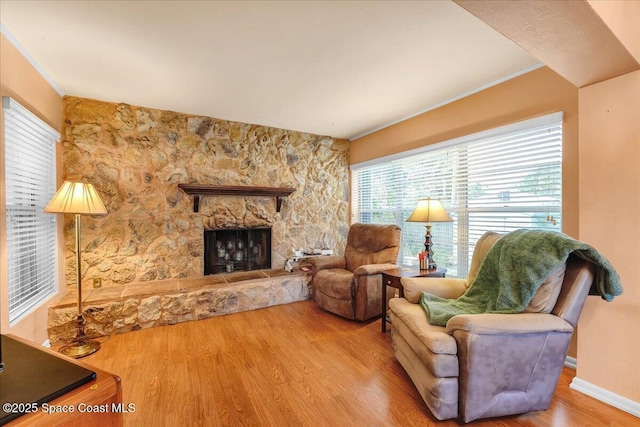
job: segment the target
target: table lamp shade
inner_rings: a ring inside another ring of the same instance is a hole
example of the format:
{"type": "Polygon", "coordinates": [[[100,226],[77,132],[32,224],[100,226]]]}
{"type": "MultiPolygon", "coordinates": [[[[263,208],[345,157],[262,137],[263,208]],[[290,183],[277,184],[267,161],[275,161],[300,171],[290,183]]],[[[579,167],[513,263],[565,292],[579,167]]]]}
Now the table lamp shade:
{"type": "Polygon", "coordinates": [[[451,218],[445,210],[440,201],[436,199],[427,198],[423,199],[420,199],[415,209],[406,221],[409,222],[452,222],[451,218]]]}
{"type": "Polygon", "coordinates": [[[87,183],[77,182],[65,181],[46,207],[44,211],[48,213],[69,213],[76,214],[105,215],[108,213],[102,201],[92,185],[87,183]]]}

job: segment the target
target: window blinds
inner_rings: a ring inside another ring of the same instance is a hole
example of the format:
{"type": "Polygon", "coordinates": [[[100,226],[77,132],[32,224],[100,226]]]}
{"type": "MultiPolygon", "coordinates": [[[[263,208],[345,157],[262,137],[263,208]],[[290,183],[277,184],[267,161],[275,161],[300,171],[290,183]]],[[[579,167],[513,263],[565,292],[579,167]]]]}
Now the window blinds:
{"type": "Polygon", "coordinates": [[[11,98],[3,97],[4,125],[7,247],[8,269],[8,297],[10,322],[14,322],[22,315],[56,290],[57,270],[56,215],[45,214],[43,210],[56,191],[55,158],[55,143],[60,137],[58,133],[41,120],[11,98]]]}
{"type": "Polygon", "coordinates": [[[405,222],[420,198],[430,197],[439,199],[453,219],[453,223],[433,223],[435,262],[449,270],[447,275],[465,277],[469,266],[475,243],[485,231],[507,232],[520,228],[537,228],[561,230],[562,186],[562,113],[553,114],[434,145],[373,162],[352,166],[352,222],[379,223],[395,223],[402,227],[402,246],[398,263],[406,265],[417,263],[416,254],[424,248],[425,224],[405,222]]]}

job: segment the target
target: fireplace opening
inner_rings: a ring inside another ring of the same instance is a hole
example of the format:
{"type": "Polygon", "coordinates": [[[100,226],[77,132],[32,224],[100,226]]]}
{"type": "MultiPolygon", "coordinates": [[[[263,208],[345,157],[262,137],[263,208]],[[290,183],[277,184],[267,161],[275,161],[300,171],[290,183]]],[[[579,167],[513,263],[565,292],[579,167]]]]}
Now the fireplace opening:
{"type": "Polygon", "coordinates": [[[204,231],[204,274],[206,275],[237,271],[245,271],[271,268],[271,228],[251,228],[249,229],[217,229],[204,231]]]}

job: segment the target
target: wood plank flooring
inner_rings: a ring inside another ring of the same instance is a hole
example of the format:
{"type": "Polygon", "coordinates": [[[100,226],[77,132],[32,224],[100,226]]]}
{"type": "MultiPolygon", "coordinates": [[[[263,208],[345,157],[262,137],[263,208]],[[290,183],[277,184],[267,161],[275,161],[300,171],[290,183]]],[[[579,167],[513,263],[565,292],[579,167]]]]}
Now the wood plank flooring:
{"type": "MultiPolygon", "coordinates": [[[[403,369],[392,354],[389,333],[380,333],[380,319],[364,323],[352,322],[322,311],[311,300],[203,320],[115,335],[106,341],[99,352],[82,359],[87,363],[119,375],[122,380],[124,403],[134,403],[136,412],[124,414],[124,426],[459,426],[459,421],[438,421],[432,416],[403,369]]],[[[640,424],[638,418],[568,388],[574,372],[565,368],[549,411],[481,421],[468,424],[474,426],[634,426],[640,424]]]]}

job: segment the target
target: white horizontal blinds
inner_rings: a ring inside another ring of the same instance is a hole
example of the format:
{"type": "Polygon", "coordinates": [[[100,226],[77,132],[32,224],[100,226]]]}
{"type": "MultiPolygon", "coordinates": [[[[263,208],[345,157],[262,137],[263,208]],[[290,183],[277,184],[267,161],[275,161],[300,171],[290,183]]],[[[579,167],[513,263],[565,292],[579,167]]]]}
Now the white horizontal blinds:
{"type": "Polygon", "coordinates": [[[420,198],[428,197],[440,199],[453,220],[453,223],[433,223],[432,232],[434,236],[434,257],[438,265],[448,268],[448,275],[466,277],[475,243],[485,231],[507,232],[520,228],[539,228],[561,230],[562,185],[561,178],[562,144],[562,114],[555,114],[467,137],[456,143],[448,141],[426,150],[379,163],[353,167],[353,221],[395,223],[402,227],[402,245],[400,262],[404,264],[418,263],[414,255],[423,248],[425,230],[424,223],[404,223],[420,198]],[[380,198],[384,199],[386,210],[395,212],[393,216],[375,216],[375,207],[380,205],[380,198]]]}
{"type": "MultiPolygon", "coordinates": [[[[446,152],[430,152],[419,155],[365,167],[355,170],[352,175],[352,199],[353,213],[352,222],[396,224],[402,228],[401,249],[398,262],[407,266],[416,261],[418,252],[424,250],[425,232],[425,223],[407,223],[406,219],[410,216],[419,199],[429,196],[433,198],[442,198],[447,192],[451,192],[453,174],[450,162],[451,155],[446,152]]],[[[433,250],[438,254],[437,258],[441,265],[444,258],[452,258],[454,251],[452,224],[434,223],[432,229],[435,244],[433,250]]]]}
{"type": "MultiPolygon", "coordinates": [[[[454,188],[454,166],[457,161],[457,153],[446,150],[437,150],[403,159],[406,180],[403,193],[402,214],[402,221],[399,225],[403,228],[402,245],[402,250],[400,262],[404,265],[417,264],[417,253],[425,249],[424,245],[426,230],[425,223],[405,222],[416,206],[419,199],[427,197],[441,200],[448,213],[454,213],[450,207],[454,188]]],[[[434,257],[439,266],[455,265],[455,247],[454,228],[451,223],[439,223],[433,222],[432,227],[434,257]]]]}
{"type": "Polygon", "coordinates": [[[391,163],[376,165],[368,168],[357,175],[357,180],[360,190],[357,194],[359,198],[357,202],[360,207],[360,216],[355,222],[390,224],[397,223],[396,214],[398,210],[398,205],[402,200],[402,183],[401,164],[398,162],[389,162],[391,163]]]}
{"type": "Polygon", "coordinates": [[[466,216],[469,250],[467,257],[469,263],[476,242],[486,230],[505,233],[521,228],[547,229],[561,231],[562,189],[561,171],[562,153],[562,128],[561,121],[542,126],[538,126],[472,142],[466,144],[467,154],[466,164],[461,165],[460,174],[466,184],[465,193],[461,192],[460,199],[466,201],[466,206],[458,210],[458,216],[466,216]]]}
{"type": "Polygon", "coordinates": [[[560,122],[554,126],[533,129],[469,144],[469,160],[463,173],[466,173],[470,191],[467,195],[470,230],[477,237],[487,230],[507,232],[520,228],[539,228],[560,230],[562,199],[561,187],[562,131],[560,122]],[[556,225],[546,219],[549,215],[555,217],[556,225]]]}
{"type": "Polygon", "coordinates": [[[55,143],[60,137],[58,133],[41,120],[12,99],[3,97],[4,115],[6,207],[8,274],[8,293],[10,322],[14,321],[40,301],[55,291],[57,276],[56,249],[56,216],[42,212],[56,191],[55,170],[55,143]]]}

